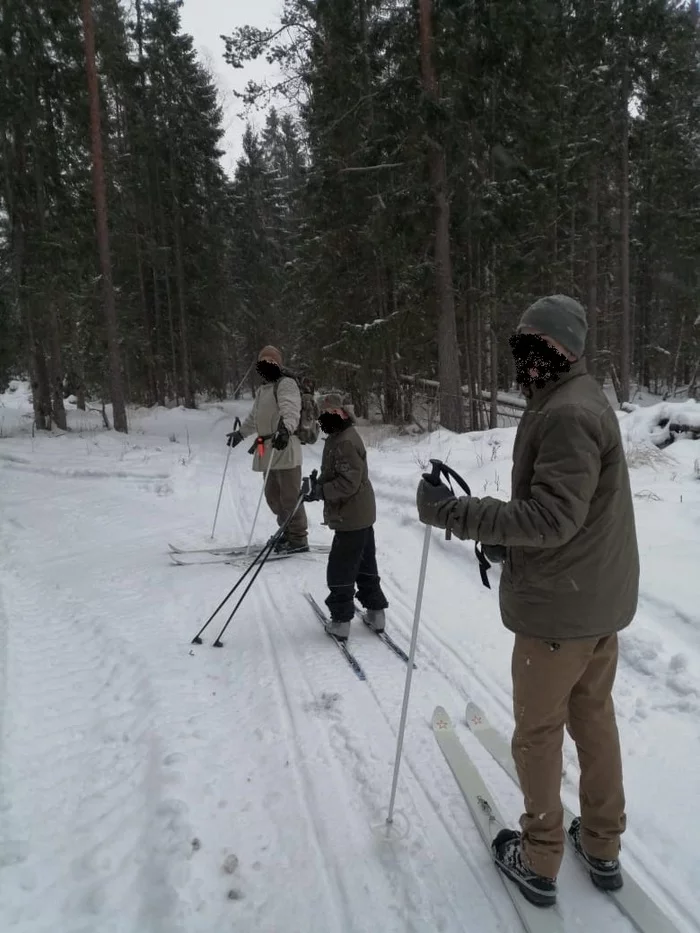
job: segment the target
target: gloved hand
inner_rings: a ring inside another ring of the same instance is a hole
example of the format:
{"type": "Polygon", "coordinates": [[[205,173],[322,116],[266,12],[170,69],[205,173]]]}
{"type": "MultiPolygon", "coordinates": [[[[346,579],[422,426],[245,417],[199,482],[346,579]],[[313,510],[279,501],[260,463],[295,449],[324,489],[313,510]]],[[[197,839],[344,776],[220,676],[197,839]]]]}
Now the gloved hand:
{"type": "Polygon", "coordinates": [[[289,443],[290,434],[281,418],[279,424],[279,425],[276,433],[272,440],[272,447],[276,450],[280,451],[285,450],[289,443]]]}
{"type": "Polygon", "coordinates": [[[323,486],[314,478],[312,478],[311,488],[308,494],[304,498],[305,502],[323,501],[324,498],[323,493],[323,486]]]}
{"type": "Polygon", "coordinates": [[[450,488],[441,482],[436,485],[430,481],[430,474],[424,474],[417,488],[416,502],[420,521],[425,524],[440,528],[445,528],[447,523],[437,516],[438,507],[448,500],[456,498],[450,488]]]}
{"type": "Polygon", "coordinates": [[[483,552],[488,561],[495,564],[504,562],[507,555],[507,549],[504,545],[500,545],[482,545],[483,552]]]}
{"type": "Polygon", "coordinates": [[[244,440],[242,433],[238,430],[227,434],[227,446],[234,448],[244,440]]]}
{"type": "Polygon", "coordinates": [[[323,490],[322,486],[318,481],[318,470],[314,469],[308,478],[308,491],[304,497],[304,502],[311,502],[323,500],[323,490]]]}

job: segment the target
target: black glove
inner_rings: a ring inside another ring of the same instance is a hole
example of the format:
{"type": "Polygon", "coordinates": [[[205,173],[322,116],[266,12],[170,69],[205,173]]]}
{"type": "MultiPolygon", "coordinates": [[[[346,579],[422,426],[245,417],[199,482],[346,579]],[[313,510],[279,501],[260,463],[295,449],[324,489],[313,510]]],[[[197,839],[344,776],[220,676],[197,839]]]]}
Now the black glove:
{"type": "Polygon", "coordinates": [[[446,523],[437,517],[438,506],[450,499],[457,500],[450,488],[441,482],[436,485],[430,481],[430,474],[424,474],[417,488],[416,502],[420,521],[425,524],[440,528],[446,528],[446,523]]]}
{"type": "Polygon", "coordinates": [[[313,479],[309,493],[305,496],[304,501],[306,502],[323,501],[324,498],[323,493],[323,488],[322,484],[313,479]]]}
{"type": "Polygon", "coordinates": [[[272,446],[275,450],[282,451],[286,449],[289,443],[290,434],[281,418],[279,424],[277,431],[272,440],[272,446]]]}
{"type": "Polygon", "coordinates": [[[323,501],[323,490],[322,486],[318,481],[318,472],[315,468],[308,478],[308,491],[304,497],[305,502],[323,501]]]}
{"type": "Polygon", "coordinates": [[[500,545],[482,545],[482,550],[488,561],[495,564],[504,562],[507,555],[507,549],[504,545],[500,545]]]}
{"type": "Polygon", "coordinates": [[[244,440],[242,433],[238,430],[227,434],[227,446],[234,448],[244,440]]]}

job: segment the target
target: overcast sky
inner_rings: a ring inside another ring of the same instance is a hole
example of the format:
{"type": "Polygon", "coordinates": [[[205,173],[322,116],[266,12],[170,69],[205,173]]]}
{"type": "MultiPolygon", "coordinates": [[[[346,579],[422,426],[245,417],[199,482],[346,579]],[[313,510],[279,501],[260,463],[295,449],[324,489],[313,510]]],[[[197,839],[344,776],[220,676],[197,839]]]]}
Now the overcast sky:
{"type": "MultiPolygon", "coordinates": [[[[199,56],[211,71],[217,82],[224,111],[224,125],[227,131],[221,147],[227,151],[222,161],[226,170],[232,174],[236,159],[240,152],[240,140],[245,127],[245,121],[238,118],[237,114],[242,111],[242,103],[233,96],[233,90],[243,90],[249,79],[262,80],[269,72],[269,65],[262,59],[241,70],[235,70],[223,60],[224,44],[220,36],[230,34],[236,26],[250,25],[262,28],[275,26],[279,21],[283,0],[185,0],[181,13],[183,30],[193,36],[199,56]]],[[[260,124],[261,117],[253,112],[250,117],[254,123],[260,124]]]]}

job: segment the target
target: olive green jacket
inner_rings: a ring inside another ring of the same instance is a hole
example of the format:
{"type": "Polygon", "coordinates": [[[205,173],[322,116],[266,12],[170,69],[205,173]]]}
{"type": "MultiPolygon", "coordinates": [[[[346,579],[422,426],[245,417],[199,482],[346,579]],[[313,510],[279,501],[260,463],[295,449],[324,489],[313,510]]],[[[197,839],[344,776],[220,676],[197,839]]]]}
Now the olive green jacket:
{"type": "Polygon", "coordinates": [[[638,597],[639,559],[629,474],[616,415],[596,381],[586,371],[585,361],[579,361],[565,374],[541,388],[534,388],[519,426],[514,444],[511,501],[504,502],[491,498],[464,498],[449,500],[437,510],[441,527],[449,528],[457,537],[508,547],[500,583],[500,604],[503,623],[511,631],[534,637],[563,639],[602,636],[627,627],[635,615],[638,597]]]}
{"type": "Polygon", "coordinates": [[[322,485],[324,504],[324,522],[334,531],[355,531],[372,526],[376,519],[376,508],[374,492],[368,475],[367,456],[363,442],[354,426],[349,426],[342,431],[329,435],[325,442],[321,470],[318,481],[322,485]]]}

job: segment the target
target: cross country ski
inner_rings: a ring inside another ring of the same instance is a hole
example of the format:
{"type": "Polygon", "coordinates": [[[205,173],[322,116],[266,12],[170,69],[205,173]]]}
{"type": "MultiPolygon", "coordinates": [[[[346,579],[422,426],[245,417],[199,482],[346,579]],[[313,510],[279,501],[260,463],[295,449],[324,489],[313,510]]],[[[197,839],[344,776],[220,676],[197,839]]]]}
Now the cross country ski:
{"type": "MultiPolygon", "coordinates": [[[[490,856],[492,858],[491,844],[497,833],[505,824],[488,788],[455,732],[451,719],[443,707],[437,705],[432,716],[432,729],[439,746],[455,778],[490,856]]],[[[566,933],[562,918],[556,906],[543,909],[533,905],[523,897],[517,887],[499,872],[501,878],[526,933],[566,933]]]]}
{"type": "MultiPolygon", "coordinates": [[[[236,565],[249,560],[253,560],[260,549],[252,549],[246,556],[246,549],[242,547],[241,551],[189,552],[183,553],[171,551],[168,556],[172,563],[177,566],[210,565],[221,564],[236,565]]],[[[277,552],[273,550],[265,561],[269,562],[291,558],[304,558],[328,554],[330,550],[329,546],[317,545],[310,545],[306,550],[301,552],[287,551],[277,552]]]]}
{"type": "MultiPolygon", "coordinates": [[[[611,898],[622,912],[635,926],[642,933],[678,933],[677,928],[635,880],[622,868],[624,884],[620,890],[606,892],[605,896],[611,898]]],[[[515,783],[519,787],[519,781],[509,744],[505,739],[492,725],[483,711],[474,702],[468,702],[466,709],[466,722],[473,734],[515,783]]],[[[566,836],[581,866],[588,869],[587,864],[573,845],[568,830],[576,816],[564,805],[566,836]]]]}
{"type": "Polygon", "coordinates": [[[308,593],[304,594],[312,609],[316,618],[320,622],[327,634],[336,645],[341,652],[352,669],[360,680],[365,681],[366,677],[364,670],[354,655],[349,649],[345,640],[338,637],[328,630],[329,626],[330,620],[316,601],[312,594],[308,593]]]}

